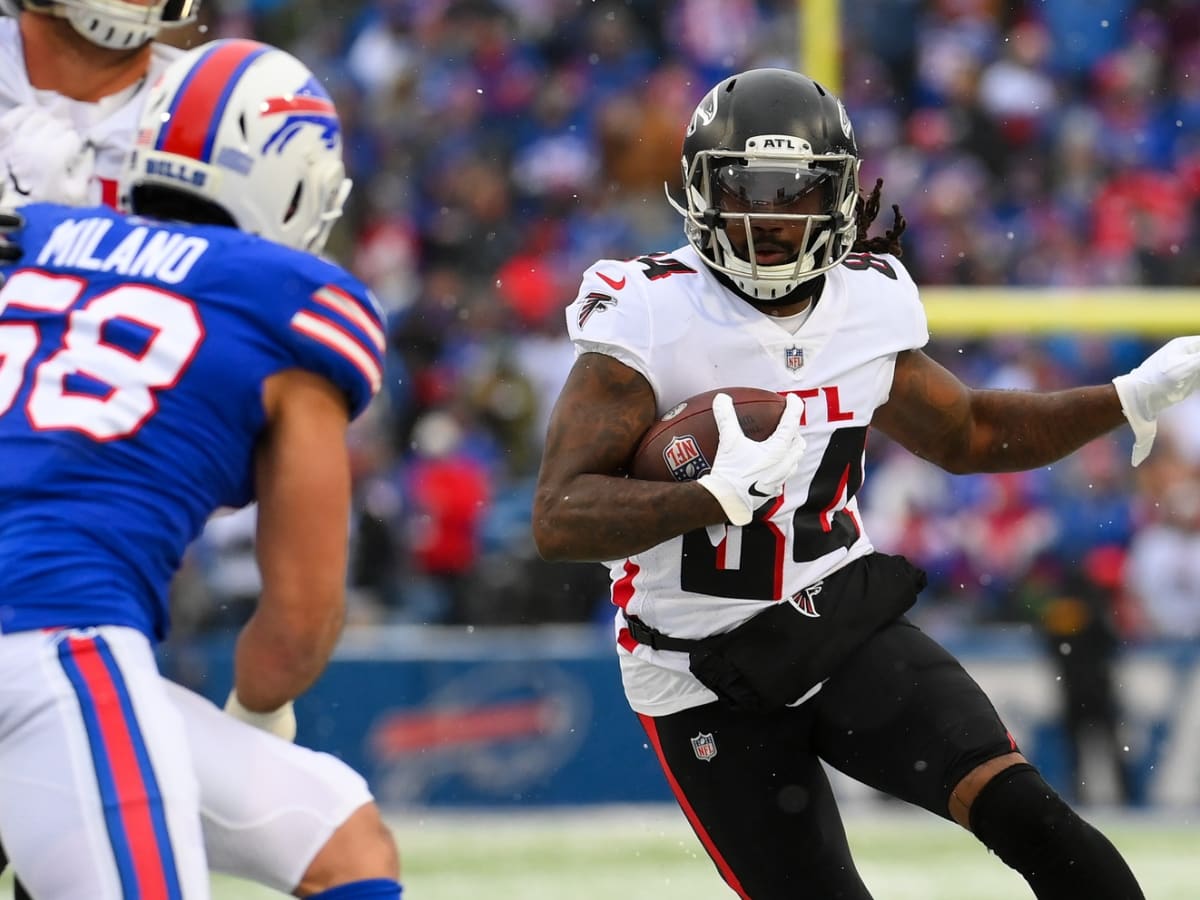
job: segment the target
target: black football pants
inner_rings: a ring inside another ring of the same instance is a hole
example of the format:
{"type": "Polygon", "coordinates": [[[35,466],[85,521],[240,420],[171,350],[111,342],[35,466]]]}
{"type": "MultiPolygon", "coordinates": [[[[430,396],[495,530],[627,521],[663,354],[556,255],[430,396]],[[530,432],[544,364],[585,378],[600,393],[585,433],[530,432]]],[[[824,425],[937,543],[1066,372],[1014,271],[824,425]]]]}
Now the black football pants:
{"type": "Polygon", "coordinates": [[[763,900],[871,900],[852,860],[843,826],[821,760],[865,784],[949,819],[948,798],[956,784],[978,764],[1017,749],[988,698],[955,658],[916,627],[903,619],[883,629],[852,654],[809,702],[768,715],[737,714],[719,702],[661,717],[640,716],[680,805],[725,881],[742,897],[763,900]]]}

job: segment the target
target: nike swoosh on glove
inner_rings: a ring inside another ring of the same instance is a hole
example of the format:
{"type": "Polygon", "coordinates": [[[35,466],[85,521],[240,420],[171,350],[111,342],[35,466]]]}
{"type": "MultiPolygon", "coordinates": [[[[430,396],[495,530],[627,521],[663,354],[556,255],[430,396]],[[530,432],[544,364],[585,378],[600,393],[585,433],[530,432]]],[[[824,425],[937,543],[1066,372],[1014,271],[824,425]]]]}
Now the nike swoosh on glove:
{"type": "Polygon", "coordinates": [[[66,116],[43,106],[23,105],[11,109],[0,116],[0,177],[3,181],[0,193],[0,205],[11,208],[34,202],[45,202],[76,206],[88,205],[90,197],[90,185],[95,165],[95,148],[80,135],[66,116]]]}
{"type": "Polygon", "coordinates": [[[779,423],[770,437],[760,442],[746,437],[739,424],[731,397],[721,392],[713,399],[712,408],[719,435],[718,447],[711,471],[697,481],[717,499],[731,524],[741,526],[749,524],[756,510],[766,502],[780,495],[786,482],[798,467],[806,443],[799,431],[803,405],[798,396],[789,394],[779,423]]]}
{"type": "Polygon", "coordinates": [[[1135,435],[1131,461],[1133,466],[1137,466],[1148,456],[1156,435],[1158,415],[1165,409],[1193,393],[1200,384],[1200,336],[1187,336],[1172,339],[1129,373],[1115,377],[1112,381],[1117,391],[1123,411],[1135,435]]]}

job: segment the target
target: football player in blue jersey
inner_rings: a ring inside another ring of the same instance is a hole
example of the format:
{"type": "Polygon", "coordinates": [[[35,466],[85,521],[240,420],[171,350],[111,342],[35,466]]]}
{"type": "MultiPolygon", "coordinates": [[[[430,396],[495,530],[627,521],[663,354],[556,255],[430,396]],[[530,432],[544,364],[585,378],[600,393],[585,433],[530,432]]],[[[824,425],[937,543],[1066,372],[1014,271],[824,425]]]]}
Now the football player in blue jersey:
{"type": "MultiPolygon", "coordinates": [[[[155,39],[161,34],[194,24],[201,0],[0,0],[0,9],[7,15],[0,19],[0,203],[7,207],[39,202],[120,206],[119,183],[126,156],[131,149],[138,115],[149,88],[179,51],[155,39]]],[[[15,900],[30,900],[19,879],[14,886],[15,900]]],[[[7,857],[0,846],[0,870],[7,866],[7,857]]]]}
{"type": "Polygon", "coordinates": [[[337,112],[309,70],[285,52],[250,41],[218,41],[189,52],[170,66],[150,91],[127,172],[134,218],[101,207],[82,209],[32,204],[13,237],[22,259],[0,265],[0,673],[0,832],[23,880],[37,898],[207,897],[210,867],[305,898],[398,898],[397,850],[362,778],[337,759],[292,745],[291,702],[322,672],[342,627],[349,500],[346,428],[381,386],[383,333],[378,307],[356,278],[317,257],[347,195],[337,112]],[[239,637],[229,715],[158,674],[152,646],[168,632],[167,588],[186,548],[215,508],[259,503],[257,551],[264,587],[259,606],[239,637]]]}

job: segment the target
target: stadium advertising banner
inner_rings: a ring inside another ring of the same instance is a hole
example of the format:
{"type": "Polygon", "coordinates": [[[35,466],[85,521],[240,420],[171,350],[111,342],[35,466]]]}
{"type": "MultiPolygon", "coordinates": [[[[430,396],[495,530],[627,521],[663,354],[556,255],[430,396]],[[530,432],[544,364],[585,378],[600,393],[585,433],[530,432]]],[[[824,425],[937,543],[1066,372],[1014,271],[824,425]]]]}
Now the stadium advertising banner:
{"type": "MultiPolygon", "coordinates": [[[[606,628],[550,628],[512,631],[385,629],[347,637],[325,675],[297,705],[300,743],[338,755],[366,775],[384,806],[424,805],[457,807],[652,802],[673,800],[637,721],[625,702],[606,628]]],[[[1121,713],[1117,749],[1128,774],[1126,789],[1132,805],[1181,808],[1200,804],[1200,776],[1193,763],[1200,758],[1200,647],[1182,643],[1130,648],[1115,670],[1121,713]]],[[[1068,785],[1067,749],[1057,677],[1039,644],[1018,633],[951,647],[992,698],[1022,748],[1056,788],[1100,802],[1118,802],[1120,795],[1101,740],[1083,742],[1079,773],[1084,790],[1068,785]]],[[[230,687],[232,643],[226,640],[163,650],[164,672],[221,703],[230,687]]],[[[871,791],[835,777],[838,793],[868,797],[871,791]]]]}

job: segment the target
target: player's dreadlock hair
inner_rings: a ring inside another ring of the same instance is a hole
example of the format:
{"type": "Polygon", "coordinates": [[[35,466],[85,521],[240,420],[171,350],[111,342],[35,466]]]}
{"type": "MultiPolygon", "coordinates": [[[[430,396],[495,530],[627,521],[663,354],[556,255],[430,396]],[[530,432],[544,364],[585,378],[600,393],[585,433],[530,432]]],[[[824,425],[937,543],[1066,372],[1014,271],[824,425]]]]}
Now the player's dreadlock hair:
{"type": "Polygon", "coordinates": [[[908,225],[896,203],[892,205],[894,216],[893,227],[885,232],[883,236],[869,237],[868,232],[880,210],[883,179],[878,178],[870,194],[866,197],[860,190],[856,202],[857,234],[851,252],[882,253],[890,254],[898,258],[902,256],[900,238],[908,225]]]}

